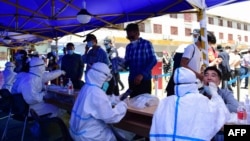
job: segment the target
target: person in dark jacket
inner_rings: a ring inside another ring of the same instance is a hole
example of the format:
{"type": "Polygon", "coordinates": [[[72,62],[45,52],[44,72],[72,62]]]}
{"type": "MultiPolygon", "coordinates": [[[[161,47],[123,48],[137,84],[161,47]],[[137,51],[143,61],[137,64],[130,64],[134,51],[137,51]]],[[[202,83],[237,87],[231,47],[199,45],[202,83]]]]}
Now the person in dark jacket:
{"type": "Polygon", "coordinates": [[[230,58],[228,53],[224,51],[223,47],[220,45],[218,45],[217,48],[218,52],[219,50],[218,58],[221,58],[222,61],[221,62],[218,66],[221,72],[223,72],[222,81],[222,86],[220,87],[224,88],[228,87],[230,91],[231,90],[232,90],[231,86],[226,83],[230,80],[231,73],[230,73],[231,71],[229,63],[229,60],[230,58]]]}
{"type": "Polygon", "coordinates": [[[66,74],[64,78],[64,84],[65,86],[68,82],[69,78],[70,78],[72,82],[75,89],[80,89],[84,83],[81,79],[82,79],[83,71],[84,67],[83,62],[81,56],[81,55],[74,53],[74,50],[75,48],[73,43],[68,43],[66,46],[67,54],[63,56],[61,66],[61,70],[63,70],[67,73],[66,74]]]}
{"type": "Polygon", "coordinates": [[[14,57],[15,61],[15,66],[16,66],[14,70],[14,72],[18,73],[23,72],[28,72],[29,70],[29,60],[28,53],[24,50],[18,50],[18,51],[15,55],[14,57]]]}

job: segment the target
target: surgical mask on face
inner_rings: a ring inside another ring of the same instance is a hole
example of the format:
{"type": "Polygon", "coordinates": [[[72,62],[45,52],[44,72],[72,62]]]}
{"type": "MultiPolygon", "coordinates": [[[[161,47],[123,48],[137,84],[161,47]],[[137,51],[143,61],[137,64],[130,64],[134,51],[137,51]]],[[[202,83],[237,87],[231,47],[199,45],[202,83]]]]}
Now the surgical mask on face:
{"type": "Polygon", "coordinates": [[[103,87],[102,85],[102,89],[105,93],[106,92],[109,86],[109,83],[108,82],[104,82],[103,87]]]}
{"type": "Polygon", "coordinates": [[[67,50],[67,52],[70,56],[71,55],[74,53],[74,50],[67,50]]]}
{"type": "Polygon", "coordinates": [[[15,60],[22,60],[22,58],[23,54],[18,54],[15,56],[15,60]]]}
{"type": "Polygon", "coordinates": [[[56,51],[52,51],[52,53],[55,57],[56,55],[56,51]]]}
{"type": "Polygon", "coordinates": [[[92,41],[88,41],[87,43],[87,47],[89,47],[89,48],[93,46],[93,45],[92,41]]]}
{"type": "Polygon", "coordinates": [[[111,47],[109,44],[105,44],[105,48],[108,49],[112,48],[111,47]]]}
{"type": "Polygon", "coordinates": [[[193,37],[193,42],[196,43],[198,41],[198,37],[193,37]]]}
{"type": "Polygon", "coordinates": [[[128,38],[131,42],[135,40],[137,38],[134,36],[127,36],[127,40],[128,38]]]}

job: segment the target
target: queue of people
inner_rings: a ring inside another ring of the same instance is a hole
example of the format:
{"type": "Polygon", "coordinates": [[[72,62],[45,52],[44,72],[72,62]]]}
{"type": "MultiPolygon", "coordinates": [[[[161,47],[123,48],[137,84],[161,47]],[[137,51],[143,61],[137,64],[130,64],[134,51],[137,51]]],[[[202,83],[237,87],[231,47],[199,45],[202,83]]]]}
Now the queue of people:
{"type": "MultiPolygon", "coordinates": [[[[5,74],[5,84],[3,88],[7,89],[13,94],[21,93],[25,101],[40,115],[51,113],[53,117],[58,115],[59,108],[53,105],[44,102],[43,98],[45,94],[43,87],[45,83],[60,77],[64,78],[64,86],[67,82],[67,78],[70,78],[75,89],[81,89],[70,114],[69,127],[69,131],[72,138],[77,141],[97,140],[116,141],[118,136],[110,124],[120,122],[127,112],[127,103],[121,100],[114,105],[110,102],[109,95],[113,94],[120,98],[118,83],[120,80],[118,67],[119,63],[118,53],[113,40],[109,37],[104,39],[105,51],[98,43],[95,34],[88,34],[83,42],[86,42],[85,51],[82,56],[78,54],[74,53],[75,48],[73,43],[67,43],[65,50],[65,54],[61,58],[60,64],[58,69],[54,68],[46,72],[46,63],[41,57],[34,57],[28,58],[25,53],[21,52],[15,56],[16,60],[16,64],[9,62],[6,63],[5,74]],[[83,81],[82,79],[83,74],[85,76],[83,81]]],[[[170,87],[172,90],[165,99],[161,100],[153,116],[152,123],[149,136],[152,141],[188,139],[191,140],[208,140],[215,139],[217,133],[229,119],[231,113],[236,112],[238,105],[238,101],[233,97],[233,92],[226,87],[219,88],[224,79],[219,66],[223,60],[222,55],[214,53],[214,58],[210,62],[210,66],[202,71],[201,38],[197,29],[194,34],[194,43],[189,45],[184,52],[180,62],[180,66],[173,73],[173,83],[170,87]],[[197,83],[198,79],[202,85],[201,88],[197,83]],[[206,128],[206,132],[201,130],[206,128]]],[[[141,94],[151,94],[152,82],[152,70],[157,62],[153,45],[149,40],[143,39],[140,35],[138,24],[132,23],[127,25],[126,29],[127,37],[130,42],[127,46],[124,59],[122,60],[124,69],[129,70],[128,83],[128,89],[132,91],[130,98],[136,97],[141,94]]],[[[212,44],[216,43],[215,36],[210,33],[208,35],[208,41],[212,44]]],[[[55,61],[51,51],[51,61],[55,61]]],[[[235,62],[235,66],[240,64],[235,62]]]]}

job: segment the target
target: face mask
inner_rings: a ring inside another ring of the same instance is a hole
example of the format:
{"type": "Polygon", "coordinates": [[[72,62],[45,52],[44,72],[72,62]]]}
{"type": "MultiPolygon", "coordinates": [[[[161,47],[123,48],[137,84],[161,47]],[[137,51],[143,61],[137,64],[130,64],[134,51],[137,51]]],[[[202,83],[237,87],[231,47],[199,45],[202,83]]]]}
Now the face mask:
{"type": "Polygon", "coordinates": [[[198,41],[198,37],[194,37],[193,40],[194,44],[195,43],[198,41]]]}
{"type": "Polygon", "coordinates": [[[105,44],[105,48],[108,49],[112,48],[111,47],[109,44],[105,44]]]}
{"type": "Polygon", "coordinates": [[[87,43],[87,47],[89,47],[89,48],[93,46],[93,45],[92,41],[88,41],[87,43]]]}
{"type": "Polygon", "coordinates": [[[102,90],[106,92],[109,86],[109,83],[108,82],[104,82],[103,87],[102,85],[102,90]]]}
{"type": "Polygon", "coordinates": [[[127,40],[128,38],[131,42],[137,39],[136,38],[135,36],[127,36],[127,40]]]}
{"type": "Polygon", "coordinates": [[[70,55],[71,55],[75,52],[73,50],[69,50],[66,52],[70,55]]]}
{"type": "Polygon", "coordinates": [[[55,56],[56,56],[56,52],[54,51],[51,53],[55,56]]]}
{"type": "Polygon", "coordinates": [[[22,58],[23,54],[18,54],[15,56],[15,60],[22,60],[22,58]]]}

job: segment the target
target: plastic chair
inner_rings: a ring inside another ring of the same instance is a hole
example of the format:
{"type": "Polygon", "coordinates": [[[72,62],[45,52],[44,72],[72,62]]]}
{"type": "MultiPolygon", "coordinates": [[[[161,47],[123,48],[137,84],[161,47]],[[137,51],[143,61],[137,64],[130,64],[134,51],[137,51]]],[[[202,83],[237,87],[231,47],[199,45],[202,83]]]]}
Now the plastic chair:
{"type": "Polygon", "coordinates": [[[35,120],[36,121],[33,127],[33,132],[31,131],[36,137],[38,141],[45,141],[43,140],[50,141],[73,141],[70,135],[67,127],[63,121],[63,120],[58,117],[46,118],[42,118],[38,116],[36,112],[32,109],[30,109],[30,113],[31,115],[35,120]]]}
{"type": "Polygon", "coordinates": [[[29,107],[29,106],[25,101],[21,93],[15,94],[8,93],[3,97],[4,99],[5,100],[9,102],[8,105],[8,118],[6,122],[4,130],[2,136],[1,140],[4,140],[6,137],[7,132],[10,119],[12,118],[12,119],[24,122],[22,133],[21,141],[23,141],[26,127],[27,123],[27,120],[34,120],[31,118],[28,119],[29,107]]]}

